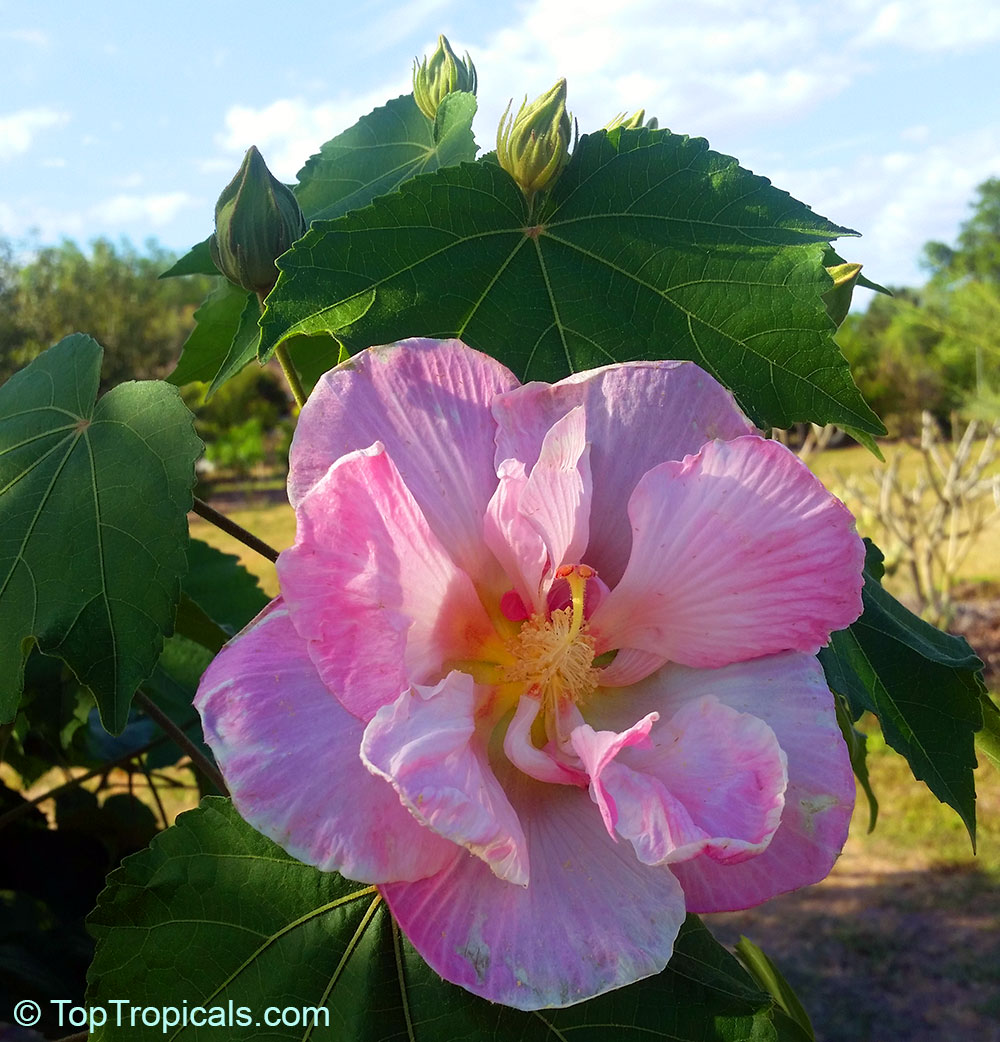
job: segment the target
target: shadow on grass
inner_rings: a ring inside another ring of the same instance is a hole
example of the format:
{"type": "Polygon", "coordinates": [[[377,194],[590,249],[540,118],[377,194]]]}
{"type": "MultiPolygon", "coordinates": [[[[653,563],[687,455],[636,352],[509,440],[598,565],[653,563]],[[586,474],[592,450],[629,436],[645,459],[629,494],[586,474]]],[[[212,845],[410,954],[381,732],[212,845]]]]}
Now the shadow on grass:
{"type": "Polygon", "coordinates": [[[972,865],[911,871],[854,873],[840,869],[822,885],[777,898],[753,910],[703,917],[717,937],[731,947],[744,933],[773,959],[795,989],[811,1018],[820,1042],[1000,1042],[1000,889],[996,877],[972,865]]]}

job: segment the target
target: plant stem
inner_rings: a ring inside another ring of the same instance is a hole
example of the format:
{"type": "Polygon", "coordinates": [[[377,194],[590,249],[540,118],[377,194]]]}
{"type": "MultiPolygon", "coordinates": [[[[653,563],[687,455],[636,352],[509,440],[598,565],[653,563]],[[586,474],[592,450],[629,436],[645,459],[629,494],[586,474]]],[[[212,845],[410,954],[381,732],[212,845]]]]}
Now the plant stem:
{"type": "Polygon", "coordinates": [[[136,759],[136,764],[146,777],[148,787],[152,794],[158,808],[164,829],[169,828],[169,821],[164,807],[152,775],[144,761],[140,759],[136,759]]]}
{"type": "Polygon", "coordinates": [[[278,552],[273,548],[233,521],[217,511],[201,499],[194,497],[193,506],[193,511],[200,516],[273,563],[278,559],[278,552]]]}
{"type": "MultiPolygon", "coordinates": [[[[286,347],[282,344],[275,348],[275,355],[282,369],[290,389],[299,409],[304,405],[307,397],[298,374],[291,360],[286,347]]],[[[262,314],[264,310],[266,293],[257,293],[258,300],[262,314]]]]}
{"type": "Polygon", "coordinates": [[[304,405],[307,397],[298,374],[294,367],[286,347],[282,344],[275,348],[275,354],[281,366],[291,391],[299,409],[304,405]]]}
{"type": "Polygon", "coordinates": [[[193,764],[217,789],[224,797],[229,795],[228,789],[222,776],[215,765],[208,759],[185,732],[168,716],[141,689],[136,693],[135,700],[142,710],[190,757],[193,764]]]}

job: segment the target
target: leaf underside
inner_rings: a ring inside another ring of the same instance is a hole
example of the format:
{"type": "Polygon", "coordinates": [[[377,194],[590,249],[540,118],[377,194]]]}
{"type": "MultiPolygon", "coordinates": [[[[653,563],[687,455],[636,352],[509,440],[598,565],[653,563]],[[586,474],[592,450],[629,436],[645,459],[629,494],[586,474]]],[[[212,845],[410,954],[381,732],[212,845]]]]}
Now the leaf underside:
{"type": "Polygon", "coordinates": [[[35,641],[43,652],[62,658],[95,694],[105,728],[118,733],[125,725],[133,692],[154,668],[165,635],[171,631],[182,576],[186,570],[187,512],[191,507],[195,460],[201,451],[190,414],[175,389],[159,381],[122,383],[96,402],[103,349],[92,339],[77,333],[49,349],[0,388],[0,612],[0,720],[12,719],[20,699],[25,655],[35,641]]]}

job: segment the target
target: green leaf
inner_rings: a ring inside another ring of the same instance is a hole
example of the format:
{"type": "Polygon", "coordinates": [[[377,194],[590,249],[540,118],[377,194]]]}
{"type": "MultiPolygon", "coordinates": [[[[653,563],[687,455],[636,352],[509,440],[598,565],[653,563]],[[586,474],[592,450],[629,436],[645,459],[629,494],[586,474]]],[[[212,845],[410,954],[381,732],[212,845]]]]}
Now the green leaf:
{"type": "Polygon", "coordinates": [[[184,592],[216,622],[232,636],[250,622],[268,603],[269,599],[260,587],[257,578],[243,567],[236,556],[221,551],[201,540],[193,538],[188,543],[188,572],[183,582],[184,592]]]}
{"type": "Polygon", "coordinates": [[[881,574],[882,553],[870,545],[865,569],[862,616],[848,628],[834,634],[819,656],[831,689],[847,698],[853,720],[867,709],[878,717],[886,743],[906,758],[916,779],[923,781],[939,800],[955,809],[966,826],[975,848],[975,732],[984,725],[980,700],[982,663],[963,638],[941,632],[910,612],[883,589],[875,575],[881,574]]]}
{"type": "Polygon", "coordinates": [[[206,395],[206,400],[210,399],[223,383],[241,371],[248,363],[256,358],[260,341],[260,329],[258,324],[260,316],[260,305],[256,295],[247,294],[235,333],[225,356],[213,379],[206,395]]]}
{"type": "Polygon", "coordinates": [[[808,1015],[794,991],[769,957],[746,937],[742,935],[735,947],[735,954],[762,990],[773,996],[783,1011],[801,1030],[801,1037],[809,1042],[815,1042],[815,1033],[808,1015]]]}
{"type": "MultiPolygon", "coordinates": [[[[362,118],[352,127],[323,145],[298,174],[300,183],[292,188],[307,219],[335,217],[370,203],[376,196],[395,190],[405,179],[448,165],[475,158],[477,149],[470,129],[477,105],[473,94],[455,92],[443,100],[434,125],[418,109],[411,95],[400,97],[362,118]]],[[[257,324],[259,309],[255,296],[227,283],[210,295],[195,315],[197,326],[185,344],[179,364],[168,379],[179,386],[197,380],[211,383],[207,398],[255,357],[260,333],[257,324]]],[[[204,240],[163,276],[196,273],[217,274],[204,240]]]]}
{"type": "Polygon", "coordinates": [[[94,691],[105,728],[116,733],[125,726],[133,692],[154,668],[166,633],[170,632],[186,563],[186,513],[191,507],[195,460],[202,450],[189,413],[175,388],[158,381],[123,383],[96,402],[103,349],[91,338],[76,334],[49,349],[0,388],[0,628],[0,722],[13,718],[22,688],[24,660],[32,643],[67,662],[82,683],[94,691]]]}
{"type": "Polygon", "coordinates": [[[178,605],[175,620],[176,633],[195,642],[212,652],[217,653],[231,636],[183,591],[178,605]]]}
{"type": "MultiPolygon", "coordinates": [[[[637,1041],[777,1040],[782,1014],[699,922],[691,917],[682,929],[670,967],[660,975],[577,1006],[529,1014],[483,1001],[435,976],[396,928],[375,889],[299,863],[243,822],[227,800],[207,799],[114,873],[88,922],[98,946],[89,975],[88,1003],[111,1009],[110,1000],[126,997],[133,1006],[246,1008],[249,1025],[226,1031],[226,1038],[310,1039],[314,1042],[397,1040],[437,1042],[441,1040],[551,1042],[572,1037],[576,1042],[637,1041]],[[313,1029],[256,1027],[268,1007],[314,1007],[329,1011],[329,1025],[313,1029]]],[[[129,1026],[127,1019],[122,1027],[107,1024],[92,1035],[92,1041],[163,1039],[162,1027],[129,1026]]],[[[218,1028],[172,1028],[169,1038],[218,1038],[218,1028]]]]}
{"type": "Polygon", "coordinates": [[[395,99],[360,119],[355,125],[324,144],[318,153],[309,159],[298,175],[299,183],[293,191],[308,221],[338,217],[351,210],[366,206],[376,197],[395,191],[403,182],[417,175],[475,158],[477,148],[470,128],[477,108],[475,96],[469,93],[456,92],[443,99],[434,125],[422,114],[410,94],[395,99]]]}
{"type": "Polygon", "coordinates": [[[458,337],[509,365],[523,379],[556,380],[572,372],[617,361],[670,357],[693,359],[734,391],[743,407],[763,426],[787,427],[796,421],[832,422],[877,434],[885,430],[863,401],[835,342],[822,297],[833,283],[822,264],[825,239],[848,233],[723,156],[709,151],[704,140],[639,129],[583,137],[539,214],[531,215],[513,179],[492,163],[463,164],[407,181],[397,192],[332,222],[318,222],[278,263],[282,273],[262,317],[262,358],[293,334],[332,333],[351,351],[409,336],[458,337]]]}
{"type": "Polygon", "coordinates": [[[878,814],[878,802],[871,785],[867,763],[867,735],[855,728],[848,701],[843,695],[835,693],[835,703],[837,720],[848,748],[852,769],[867,798],[869,813],[868,834],[874,830],[878,814]]]}
{"type": "Polygon", "coordinates": [[[180,386],[196,381],[213,383],[228,361],[233,349],[233,342],[245,311],[253,303],[256,307],[256,297],[221,279],[219,287],[213,290],[194,314],[196,325],[184,345],[181,357],[175,369],[167,378],[170,383],[180,386]]]}
{"type": "Polygon", "coordinates": [[[983,717],[983,727],[976,733],[976,745],[994,768],[1000,771],[1000,710],[986,691],[985,683],[980,687],[980,701],[983,717]]]}
{"type": "Polygon", "coordinates": [[[212,260],[209,245],[210,237],[195,245],[188,253],[183,256],[173,265],[158,277],[164,278],[196,274],[219,276],[219,271],[212,260]]]}
{"type": "MultiPolygon", "coordinates": [[[[214,762],[213,754],[204,742],[200,716],[193,706],[193,701],[201,676],[215,655],[211,650],[178,632],[165,641],[164,650],[151,677],[144,683],[143,689],[200,750],[210,762],[214,762]]],[[[170,740],[156,746],[147,753],[146,763],[151,770],[175,764],[187,752],[170,740]]],[[[160,733],[159,725],[154,724],[153,734],[160,733]]]]}

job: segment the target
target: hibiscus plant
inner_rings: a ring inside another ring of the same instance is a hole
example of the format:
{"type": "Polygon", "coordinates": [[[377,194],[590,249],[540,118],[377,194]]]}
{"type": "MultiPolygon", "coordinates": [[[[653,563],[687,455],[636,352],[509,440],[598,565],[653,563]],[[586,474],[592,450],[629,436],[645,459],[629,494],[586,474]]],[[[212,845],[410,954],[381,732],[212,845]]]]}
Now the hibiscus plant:
{"type": "Polygon", "coordinates": [[[974,734],[995,751],[998,716],[969,645],[917,619],[881,587],[881,555],[801,461],[768,433],[801,422],[836,424],[874,451],[884,427],[862,399],[834,336],[861,275],[829,243],[852,234],[706,145],[637,115],[579,135],[566,108],[566,82],[504,117],[494,151],[481,156],[472,134],[477,73],[442,40],[438,53],[414,67],[414,92],[373,111],[309,158],[292,188],[275,181],[255,148],[218,201],[215,232],[167,274],[222,273],[169,380],[125,383],[98,397],[102,348],[83,333],[65,338],[0,387],[0,717],[9,749],[23,753],[24,715],[38,703],[37,662],[59,659],[94,698],[106,738],[135,753],[198,763],[206,798],[111,873],[88,923],[96,945],[81,1024],[97,1039],[244,1037],[335,1039],[811,1039],[810,1021],[766,956],[747,942],[734,958],[697,915],[745,908],[825,878],[843,847],[855,800],[855,773],[867,791],[861,714],[875,714],[887,741],[975,836],[974,734]],[[243,368],[277,358],[299,408],[287,480],[297,535],[280,554],[191,495],[201,446],[177,387],[204,380],[212,393],[243,368]],[[191,507],[275,563],[281,594],[269,603],[237,561],[188,536],[191,507]]]}

